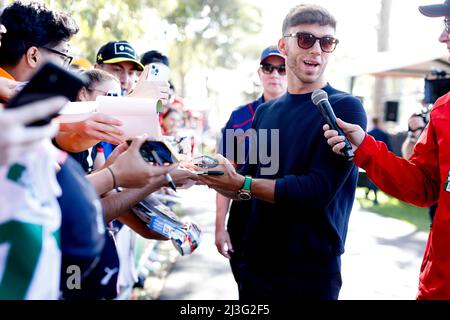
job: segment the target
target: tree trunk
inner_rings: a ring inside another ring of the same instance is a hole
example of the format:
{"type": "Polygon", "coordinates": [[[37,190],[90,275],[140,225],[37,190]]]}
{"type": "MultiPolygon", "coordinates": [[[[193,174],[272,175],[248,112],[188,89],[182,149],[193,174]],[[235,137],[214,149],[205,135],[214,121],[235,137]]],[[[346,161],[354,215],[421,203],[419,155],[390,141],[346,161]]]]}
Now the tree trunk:
{"type": "Polygon", "coordinates": [[[185,64],[186,63],[184,58],[185,58],[183,54],[184,50],[180,50],[178,62],[179,64],[179,70],[178,74],[179,78],[179,83],[180,89],[179,87],[178,93],[180,96],[184,98],[186,96],[185,77],[186,77],[185,64]]]}
{"type": "MultiPolygon", "coordinates": [[[[377,44],[378,52],[388,51],[389,47],[389,38],[390,20],[391,6],[392,4],[391,0],[381,0],[381,7],[379,17],[379,24],[377,30],[378,35],[377,44]]],[[[387,88],[386,83],[386,79],[382,77],[378,77],[375,79],[374,94],[374,98],[373,113],[374,117],[383,118],[382,116],[384,113],[384,103],[386,99],[387,88]]]]}
{"type": "Polygon", "coordinates": [[[180,85],[179,95],[184,98],[185,96],[186,98],[186,94],[185,81],[186,73],[182,70],[180,69],[179,73],[179,77],[180,85]]]}

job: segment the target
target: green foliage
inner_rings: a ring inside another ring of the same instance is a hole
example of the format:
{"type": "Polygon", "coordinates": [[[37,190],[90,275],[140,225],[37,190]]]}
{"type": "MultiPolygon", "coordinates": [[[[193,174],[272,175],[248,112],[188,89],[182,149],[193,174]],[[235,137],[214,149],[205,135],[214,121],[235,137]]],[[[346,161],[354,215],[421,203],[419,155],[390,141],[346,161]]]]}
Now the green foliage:
{"type": "Polygon", "coordinates": [[[259,9],[240,0],[131,0],[101,0],[93,1],[71,0],[43,0],[52,8],[66,11],[72,14],[82,30],[73,40],[73,47],[79,51],[75,54],[81,54],[94,62],[96,52],[101,45],[111,40],[127,40],[133,43],[145,34],[144,26],[146,21],[144,15],[145,9],[154,8],[161,19],[166,20],[170,26],[176,28],[177,33],[170,45],[169,56],[174,73],[177,77],[176,81],[183,94],[184,88],[184,77],[191,67],[198,65],[211,68],[219,66],[231,68],[246,55],[246,51],[242,44],[245,38],[260,31],[261,27],[261,13],[259,9]]]}
{"type": "Polygon", "coordinates": [[[77,22],[80,28],[79,34],[74,38],[72,42],[77,51],[76,54],[82,55],[91,61],[95,61],[95,55],[100,46],[105,43],[112,40],[127,40],[132,41],[144,33],[140,23],[142,19],[140,8],[143,4],[138,0],[129,0],[125,1],[115,0],[80,1],[52,0],[43,1],[52,8],[69,12],[77,22]]]}
{"type": "Polygon", "coordinates": [[[208,68],[219,66],[232,69],[236,63],[243,59],[243,51],[239,44],[247,37],[261,31],[261,13],[259,9],[240,0],[186,0],[184,1],[169,1],[163,3],[159,1],[150,1],[157,9],[163,19],[167,20],[169,24],[176,26],[178,34],[175,40],[171,45],[169,55],[177,72],[182,96],[184,85],[184,77],[193,63],[208,68]]]}

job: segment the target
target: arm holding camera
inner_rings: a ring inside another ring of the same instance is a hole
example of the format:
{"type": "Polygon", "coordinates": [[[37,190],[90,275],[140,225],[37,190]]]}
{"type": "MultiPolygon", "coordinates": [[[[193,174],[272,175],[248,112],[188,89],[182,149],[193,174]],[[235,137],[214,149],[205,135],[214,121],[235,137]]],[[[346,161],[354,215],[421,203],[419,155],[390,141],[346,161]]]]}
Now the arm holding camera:
{"type": "MultiPolygon", "coordinates": [[[[109,222],[120,217],[128,212],[131,208],[144,199],[150,194],[167,185],[167,181],[162,174],[154,176],[144,187],[126,189],[118,193],[111,193],[105,196],[102,200],[102,204],[105,214],[105,221],[109,222]]],[[[196,179],[196,175],[188,170],[175,168],[173,169],[170,173],[174,181],[178,186],[186,183],[190,179],[196,179]]],[[[172,167],[163,167],[167,169],[172,167]]],[[[128,220],[133,220],[131,219],[124,218],[128,220]]]]}
{"type": "Polygon", "coordinates": [[[175,183],[179,185],[185,184],[188,179],[197,179],[197,176],[190,171],[185,169],[176,169],[172,166],[167,166],[157,167],[145,161],[140,151],[142,145],[146,139],[146,135],[134,139],[128,147],[128,143],[123,143],[116,148],[107,160],[103,168],[87,177],[95,186],[97,193],[105,196],[101,199],[105,220],[107,222],[117,219],[126,224],[143,237],[149,239],[168,240],[153,232],[147,228],[145,224],[130,211],[132,207],[152,193],[167,185],[164,174],[170,172],[175,183]],[[121,192],[109,192],[118,186],[127,187],[121,192]]]}
{"type": "Polygon", "coordinates": [[[158,190],[166,184],[165,180],[163,176],[157,176],[149,183],[145,187],[139,188],[134,188],[126,189],[121,192],[112,192],[108,194],[103,198],[101,200],[104,211],[105,219],[106,222],[109,222],[120,217],[128,212],[134,206],[139,202],[146,198],[150,194],[158,190]]]}
{"type": "MultiPolygon", "coordinates": [[[[139,137],[132,141],[130,147],[126,142],[117,147],[105,163],[105,168],[96,174],[105,178],[105,173],[110,170],[111,177],[109,179],[113,177],[113,183],[130,188],[118,193],[109,193],[102,199],[102,203],[105,214],[105,220],[108,222],[121,217],[128,222],[133,222],[133,217],[129,217],[129,210],[139,202],[152,193],[167,185],[167,181],[163,174],[170,172],[173,180],[176,185],[184,185],[188,180],[197,180],[197,175],[186,169],[182,168],[175,168],[171,166],[156,167],[144,161],[140,149],[146,137],[139,137]],[[122,171],[121,166],[125,169],[123,176],[126,176],[128,180],[124,183],[121,182],[122,171]],[[149,166],[152,170],[152,175],[148,176],[146,180],[141,178],[146,175],[149,166]],[[134,165],[133,172],[129,171],[131,161],[134,165]],[[147,183],[141,187],[140,183],[147,183]],[[137,185],[133,180],[139,181],[137,185]],[[126,154],[129,152],[132,157],[126,154]]],[[[108,175],[106,175],[106,186],[108,186],[108,175]]],[[[136,225],[142,230],[141,226],[142,222],[136,225]]],[[[148,233],[145,237],[154,236],[148,233]]],[[[98,190],[101,192],[105,190],[98,190]]]]}
{"type": "Polygon", "coordinates": [[[150,163],[145,162],[142,158],[139,149],[145,140],[145,136],[133,138],[133,141],[129,147],[125,143],[119,146],[119,150],[115,154],[117,157],[111,165],[109,160],[105,167],[105,168],[86,177],[93,183],[93,184],[97,191],[97,193],[101,195],[117,187],[130,188],[142,188],[153,182],[155,177],[159,177],[175,168],[171,166],[157,167],[150,163]]]}
{"type": "MultiPolygon", "coordinates": [[[[165,186],[167,183],[163,176],[153,178],[153,182],[142,188],[138,189],[126,189],[119,193],[111,193],[102,198],[101,200],[104,211],[105,222],[109,222],[116,219],[129,226],[134,231],[146,239],[163,240],[168,240],[168,239],[149,229],[144,222],[135,215],[131,210],[135,205],[146,198],[150,194],[165,186]]],[[[185,183],[187,179],[193,179],[192,174],[187,170],[175,169],[170,172],[176,185],[181,185],[185,183]]]]}

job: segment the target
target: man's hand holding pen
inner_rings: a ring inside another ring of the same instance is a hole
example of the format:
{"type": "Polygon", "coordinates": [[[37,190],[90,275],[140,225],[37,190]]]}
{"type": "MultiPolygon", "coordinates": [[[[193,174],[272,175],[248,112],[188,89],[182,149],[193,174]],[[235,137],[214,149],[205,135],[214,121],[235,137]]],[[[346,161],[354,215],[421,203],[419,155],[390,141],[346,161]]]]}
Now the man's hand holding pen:
{"type": "Polygon", "coordinates": [[[199,175],[198,178],[199,182],[206,185],[211,188],[216,190],[219,193],[231,199],[237,199],[238,191],[242,188],[245,177],[237,173],[233,165],[225,158],[219,154],[214,157],[219,163],[213,170],[223,171],[224,175],[199,175]]]}
{"type": "Polygon", "coordinates": [[[122,187],[137,188],[142,187],[151,183],[157,183],[163,186],[170,186],[175,192],[177,187],[188,187],[194,184],[205,185],[232,199],[236,199],[238,191],[241,189],[244,182],[244,177],[238,174],[233,166],[227,159],[220,155],[214,157],[217,164],[213,167],[205,167],[192,163],[192,159],[171,164],[163,162],[162,157],[154,150],[151,152],[152,162],[145,161],[140,151],[141,147],[148,137],[144,135],[134,138],[133,140],[118,146],[111,156],[107,163],[117,177],[117,185],[122,187]]]}

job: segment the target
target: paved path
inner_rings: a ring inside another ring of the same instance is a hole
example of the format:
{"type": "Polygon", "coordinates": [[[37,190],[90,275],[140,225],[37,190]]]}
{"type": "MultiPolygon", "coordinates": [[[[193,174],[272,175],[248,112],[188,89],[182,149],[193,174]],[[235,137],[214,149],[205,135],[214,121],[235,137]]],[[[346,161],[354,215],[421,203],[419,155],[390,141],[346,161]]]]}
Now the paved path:
{"type": "Polygon", "coordinates": [[[187,190],[180,190],[179,193],[183,198],[183,208],[187,215],[189,216],[200,225],[203,231],[202,243],[192,255],[183,257],[179,257],[166,281],[164,288],[160,296],[160,300],[238,300],[237,288],[227,260],[217,252],[214,242],[215,216],[215,192],[203,186],[197,186],[187,190]]]}
{"type": "Polygon", "coordinates": [[[351,216],[346,244],[346,251],[342,259],[342,269],[343,285],[339,299],[368,299],[372,300],[385,299],[391,300],[404,299],[414,299],[418,289],[419,272],[428,234],[424,232],[420,232],[412,225],[395,219],[382,217],[376,214],[360,210],[357,201],[351,216]]]}
{"type": "MultiPolygon", "coordinates": [[[[342,267],[343,286],[341,292],[340,299],[351,300],[379,300],[414,299],[417,291],[419,270],[427,236],[425,232],[419,232],[410,224],[389,218],[385,218],[369,212],[360,210],[359,205],[355,201],[355,206],[351,217],[347,239],[346,252],[343,256],[342,267]]],[[[188,215],[200,224],[204,232],[201,245],[193,255],[179,258],[168,278],[160,297],[163,300],[222,300],[234,300],[238,298],[236,285],[232,276],[227,260],[217,253],[214,243],[214,210],[215,192],[204,187],[195,187],[179,192],[183,197],[183,205],[188,215]]]]}

